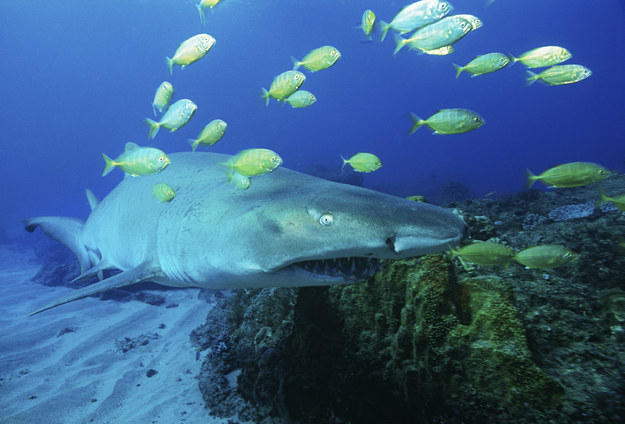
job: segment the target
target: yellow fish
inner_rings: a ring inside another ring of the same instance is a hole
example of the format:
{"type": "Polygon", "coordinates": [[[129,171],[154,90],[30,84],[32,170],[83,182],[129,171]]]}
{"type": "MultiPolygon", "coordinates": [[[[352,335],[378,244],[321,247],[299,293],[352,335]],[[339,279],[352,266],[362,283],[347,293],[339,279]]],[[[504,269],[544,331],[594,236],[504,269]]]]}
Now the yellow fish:
{"type": "Polygon", "coordinates": [[[292,108],[302,108],[307,107],[315,103],[317,99],[311,92],[304,90],[298,90],[285,99],[286,102],[290,104],[292,108]]]}
{"type": "Polygon", "coordinates": [[[170,102],[173,95],[173,87],[171,83],[167,81],[163,81],[158,87],[153,100],[153,110],[155,117],[157,108],[160,113],[165,109],[166,109],[170,102]]]}
{"type": "Polygon", "coordinates": [[[412,196],[407,196],[406,198],[407,200],[411,200],[417,202],[426,202],[427,204],[427,200],[424,196],[420,195],[414,195],[412,196]]]}
{"type": "Polygon", "coordinates": [[[170,202],[175,196],[175,192],[173,188],[167,184],[163,183],[158,183],[153,186],[153,193],[154,197],[158,199],[161,202],[170,202]]]}
{"type": "Polygon", "coordinates": [[[326,45],[318,48],[311,51],[300,61],[294,58],[292,58],[294,65],[293,70],[297,70],[301,65],[313,72],[326,69],[334,65],[341,56],[341,53],[333,46],[326,45]]]}
{"type": "Polygon", "coordinates": [[[196,4],[196,8],[197,8],[200,16],[201,24],[205,25],[206,22],[204,9],[206,8],[210,8],[212,10],[216,5],[220,3],[221,0],[200,0],[198,4],[196,4]]]}
{"type": "Polygon", "coordinates": [[[218,142],[224,135],[226,131],[227,127],[227,123],[220,119],[215,119],[205,126],[198,137],[195,139],[190,139],[188,140],[192,148],[192,152],[196,150],[199,144],[205,144],[211,146],[218,142]]]}
{"type": "Polygon", "coordinates": [[[475,243],[468,245],[456,250],[450,249],[452,256],[458,256],[472,263],[480,265],[506,265],[510,263],[516,254],[515,250],[507,246],[501,244],[490,242],[475,242],[475,243]]]}
{"type": "Polygon", "coordinates": [[[502,53],[490,53],[478,56],[467,64],[463,66],[460,66],[454,63],[453,65],[457,72],[456,75],[456,79],[464,71],[469,72],[473,76],[477,76],[494,72],[503,68],[510,63],[510,58],[502,53]]]}
{"type": "Polygon", "coordinates": [[[262,88],[262,96],[265,100],[265,106],[269,104],[270,97],[272,97],[279,101],[284,100],[292,94],[296,92],[306,79],[305,75],[299,71],[289,70],[291,71],[286,71],[276,76],[272,82],[269,90],[262,88]]]}
{"type": "Polygon", "coordinates": [[[597,164],[588,162],[573,162],[555,166],[536,176],[529,170],[526,171],[528,180],[527,188],[531,187],[535,181],[540,181],[547,185],[557,188],[563,188],[576,187],[588,185],[595,183],[604,179],[611,175],[612,172],[597,164]]]}
{"type": "Polygon", "coordinates": [[[363,153],[361,152],[354,155],[349,159],[342,158],[343,162],[343,167],[348,163],[356,172],[363,172],[367,173],[375,171],[382,166],[381,160],[373,154],[369,153],[363,153]]]}
{"type": "Polygon", "coordinates": [[[375,25],[376,17],[375,13],[371,9],[366,9],[363,13],[360,27],[366,36],[370,37],[370,35],[373,30],[375,25]]]}
{"type": "Polygon", "coordinates": [[[251,181],[249,177],[242,175],[237,172],[230,170],[227,173],[227,174],[229,181],[235,184],[235,186],[241,189],[245,190],[249,188],[251,184],[251,181]]]}
{"type": "Polygon", "coordinates": [[[565,48],[558,46],[545,46],[529,50],[518,57],[510,57],[515,62],[520,62],[529,68],[533,68],[546,67],[558,64],[564,62],[572,57],[571,53],[565,48]]]}
{"type": "Polygon", "coordinates": [[[521,264],[529,268],[555,268],[566,264],[578,258],[579,255],[559,245],[542,245],[540,246],[530,247],[516,254],[514,259],[521,264]]]}
{"type": "Polygon", "coordinates": [[[591,70],[581,65],[570,64],[568,65],[559,65],[553,66],[537,74],[531,71],[527,71],[528,76],[526,80],[527,84],[531,86],[535,81],[540,80],[550,85],[561,85],[575,83],[590,77],[593,74],[591,70]]]}
{"type": "Polygon", "coordinates": [[[600,186],[600,198],[597,202],[596,207],[605,202],[611,202],[621,211],[625,212],[625,194],[620,195],[613,197],[607,196],[600,186]]]}
{"type": "Polygon", "coordinates": [[[483,118],[471,110],[458,108],[442,109],[425,120],[422,119],[413,113],[409,114],[414,124],[408,134],[412,134],[423,125],[427,125],[434,130],[434,134],[456,134],[468,132],[476,129],[482,126],[485,122],[483,118]]]}
{"type": "Polygon", "coordinates": [[[128,142],[125,147],[125,151],[114,160],[110,158],[105,154],[102,154],[106,164],[102,176],[104,176],[111,172],[115,167],[119,167],[124,171],[132,176],[147,175],[158,173],[171,163],[170,158],[160,149],[148,147],[139,147],[136,143],[128,142]]]}
{"type": "Polygon", "coordinates": [[[173,65],[176,64],[180,65],[183,69],[187,66],[195,62],[204,57],[213,46],[216,41],[210,34],[198,34],[181,43],[174,54],[172,58],[166,57],[171,75],[173,72],[173,65]]]}
{"type": "Polygon", "coordinates": [[[159,122],[147,118],[143,121],[150,127],[148,135],[148,139],[153,139],[157,134],[161,126],[168,129],[173,132],[187,124],[194,115],[197,109],[197,105],[192,101],[188,99],[180,99],[170,106],[159,122]]]}
{"type": "Polygon", "coordinates": [[[229,167],[233,171],[246,177],[258,176],[272,171],[282,164],[282,158],[275,152],[271,150],[262,148],[245,149],[238,153],[222,165],[229,167]]]}

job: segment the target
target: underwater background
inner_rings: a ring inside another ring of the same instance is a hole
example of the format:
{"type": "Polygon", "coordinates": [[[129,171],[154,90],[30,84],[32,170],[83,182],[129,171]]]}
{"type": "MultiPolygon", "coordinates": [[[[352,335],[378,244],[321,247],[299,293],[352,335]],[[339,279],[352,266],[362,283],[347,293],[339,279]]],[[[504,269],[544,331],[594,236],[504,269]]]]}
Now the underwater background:
{"type": "Polygon", "coordinates": [[[0,423],[134,422],[283,423],[613,423],[625,420],[625,220],[623,196],[625,192],[625,2],[618,0],[467,0],[452,0],[454,12],[478,16],[484,25],[456,43],[453,55],[429,56],[404,49],[395,55],[392,30],[382,43],[377,29],[370,41],[358,26],[366,7],[387,23],[409,1],[357,0],[222,0],[201,25],[195,1],[169,0],[0,0],[1,103],[0,124],[0,423]],[[25,315],[61,291],[90,283],[72,281],[80,271],[72,253],[41,235],[24,232],[23,218],[45,215],[87,217],[90,209],[83,190],[88,187],[101,199],[124,178],[120,169],[102,178],[103,153],[115,158],[129,141],[171,152],[191,150],[186,140],[196,137],[207,123],[219,117],[229,123],[225,136],[216,145],[198,150],[232,154],[251,147],[267,147],[281,154],[285,167],[402,196],[424,195],[429,202],[453,209],[470,227],[464,244],[488,240],[518,251],[534,246],[561,245],[575,253],[575,260],[554,268],[527,268],[508,259],[505,264],[480,266],[443,254],[383,262],[377,275],[356,285],[223,291],[162,289],[148,283],[82,300],[26,320],[25,315]],[[569,85],[526,84],[527,70],[521,62],[473,79],[465,72],[457,78],[453,64],[464,65],[478,55],[496,51],[514,56],[546,44],[566,47],[573,55],[565,64],[581,64],[593,71],[591,77],[569,85]],[[292,68],[292,60],[324,44],[337,47],[342,57],[329,69],[307,74],[303,88],[316,94],[317,103],[299,110],[272,100],[266,108],[261,95],[276,75],[292,68]],[[571,161],[590,161],[617,172],[599,185],[618,202],[597,205],[598,186],[551,189],[539,182],[526,190],[526,168],[537,174],[553,166],[571,161]],[[174,85],[174,99],[191,98],[199,108],[189,123],[172,134],[164,128],[150,141],[145,118],[153,119],[152,102],[156,88],[165,79],[174,85]],[[463,134],[435,135],[425,126],[409,136],[411,111],[424,119],[444,108],[470,108],[485,119],[483,127],[463,134]],[[166,62],[182,41],[204,31],[217,39],[207,56],[170,76],[166,62]],[[384,166],[370,174],[356,173],[341,161],[357,152],[376,153],[384,166]]]}
{"type": "Polygon", "coordinates": [[[195,137],[207,122],[218,117],[229,123],[225,137],[208,151],[232,154],[247,147],[271,148],[283,156],[285,167],[324,176],[340,173],[341,159],[357,152],[374,152],[383,162],[381,170],[362,176],[364,186],[403,196],[419,194],[436,203],[490,193],[513,193],[524,189],[526,167],[536,173],[558,164],[577,160],[592,161],[621,172],[625,167],[625,81],[622,76],[625,59],[625,8],[622,1],[551,0],[547,2],[498,0],[487,6],[485,0],[453,1],[454,13],[476,14],[485,24],[457,43],[453,54],[446,56],[419,55],[405,48],[394,56],[392,34],[381,44],[377,33],[370,43],[358,27],[363,10],[370,7],[381,20],[389,21],[406,3],[401,1],[281,0],[264,1],[226,0],[207,13],[207,25],[202,27],[194,2],[166,0],[108,1],[0,1],[0,48],[4,64],[0,68],[2,108],[0,225],[13,231],[25,216],[52,215],[86,217],[89,211],[83,189],[90,188],[101,199],[123,178],[120,170],[102,179],[102,151],[115,158],[128,141],[161,148],[166,152],[190,150],[187,139],[195,137]],[[452,63],[463,65],[478,55],[496,51],[516,55],[542,45],[561,45],[574,55],[567,63],[582,64],[593,71],[592,77],[572,85],[554,86],[538,83],[526,87],[526,67],[518,62],[494,73],[472,78],[465,72],[457,80],[452,63]],[[302,110],[273,102],[266,108],[260,97],[261,87],[268,88],[275,75],[292,68],[291,56],[301,59],[308,51],[325,44],[334,45],[343,55],[331,69],[308,74],[303,87],[317,95],[317,103],[302,110]],[[148,128],[142,120],[152,116],[151,102],[157,86],[166,79],[174,85],[174,99],[189,98],[199,106],[190,124],[171,134],[164,129],[154,141],[147,140],[148,128]],[[410,111],[424,118],[443,108],[471,108],[484,118],[487,124],[472,132],[455,135],[433,135],[427,126],[410,136],[410,111]],[[183,40],[205,31],[218,41],[206,57],[183,70],[176,66],[170,77],[165,61],[183,40]]]}

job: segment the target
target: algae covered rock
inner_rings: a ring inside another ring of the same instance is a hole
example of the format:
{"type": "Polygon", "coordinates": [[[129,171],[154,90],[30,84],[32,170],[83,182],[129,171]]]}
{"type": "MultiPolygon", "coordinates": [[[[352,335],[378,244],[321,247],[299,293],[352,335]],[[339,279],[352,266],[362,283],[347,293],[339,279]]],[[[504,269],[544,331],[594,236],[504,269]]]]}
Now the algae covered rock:
{"type": "Polygon", "coordinates": [[[211,409],[215,406],[224,413],[223,404],[229,404],[228,413],[259,422],[270,419],[280,422],[376,423],[383,422],[478,422],[495,417],[501,422],[514,422],[530,402],[540,411],[558,407],[562,389],[533,362],[513,300],[512,292],[505,282],[495,279],[456,281],[454,268],[445,256],[433,255],[420,258],[385,262],[377,275],[365,283],[321,288],[285,289],[242,294],[230,298],[229,307],[232,312],[226,327],[228,348],[219,355],[208,354],[203,369],[210,378],[200,378],[200,386],[211,409]],[[502,383],[510,392],[501,394],[502,383]],[[237,375],[236,384],[232,384],[232,375],[237,375]]]}
{"type": "Polygon", "coordinates": [[[466,324],[456,326],[449,334],[449,344],[458,356],[462,358],[464,377],[457,381],[458,387],[453,391],[463,409],[474,408],[474,414],[485,417],[499,416],[499,422],[514,422],[516,417],[524,416],[530,422],[533,415],[537,420],[544,417],[543,413],[559,409],[564,393],[562,387],[537,366],[528,347],[525,331],[514,303],[512,287],[506,281],[494,276],[487,277],[466,278],[462,280],[463,306],[471,315],[466,324]],[[532,405],[531,411],[527,411],[527,405],[532,405]]]}

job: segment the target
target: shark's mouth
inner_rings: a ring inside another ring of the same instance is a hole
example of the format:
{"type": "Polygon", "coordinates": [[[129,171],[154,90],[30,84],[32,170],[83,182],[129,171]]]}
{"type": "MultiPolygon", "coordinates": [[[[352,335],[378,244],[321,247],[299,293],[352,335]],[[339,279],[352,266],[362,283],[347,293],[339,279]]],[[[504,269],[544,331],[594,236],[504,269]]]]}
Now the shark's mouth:
{"type": "Polygon", "coordinates": [[[375,258],[351,257],[345,257],[343,258],[337,258],[318,260],[311,260],[293,263],[291,267],[302,269],[308,272],[322,276],[336,277],[351,281],[363,280],[371,277],[380,269],[380,261],[375,258]]]}

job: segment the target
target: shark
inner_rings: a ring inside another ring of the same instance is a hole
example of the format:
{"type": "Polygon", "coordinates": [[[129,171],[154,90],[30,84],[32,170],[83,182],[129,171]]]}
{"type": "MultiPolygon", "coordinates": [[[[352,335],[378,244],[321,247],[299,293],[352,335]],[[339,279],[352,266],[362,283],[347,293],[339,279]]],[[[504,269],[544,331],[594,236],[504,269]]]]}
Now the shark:
{"type": "Polygon", "coordinates": [[[467,227],[463,220],[447,209],[421,202],[416,202],[365,188],[333,182],[281,167],[270,173],[252,178],[252,185],[246,191],[229,182],[224,164],[230,156],[216,153],[183,152],[170,154],[171,164],[159,173],[140,177],[126,176],[101,202],[87,189],[87,195],[92,210],[86,221],[75,218],[48,216],[30,218],[24,221],[26,231],[32,232],[38,227],[47,235],[68,247],[77,257],[82,272],[75,280],[98,274],[100,280],[36,310],[31,315],[98,293],[146,281],[174,287],[195,287],[217,289],[313,286],[340,284],[365,280],[376,272],[382,259],[405,258],[444,251],[456,245],[464,237],[467,227]],[[154,197],[152,188],[158,183],[166,183],[174,189],[175,197],[169,202],[163,202],[154,197]],[[116,274],[102,280],[103,270],[118,270],[116,274]]]}

